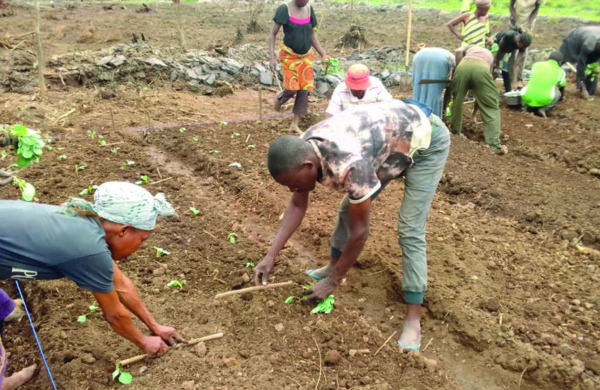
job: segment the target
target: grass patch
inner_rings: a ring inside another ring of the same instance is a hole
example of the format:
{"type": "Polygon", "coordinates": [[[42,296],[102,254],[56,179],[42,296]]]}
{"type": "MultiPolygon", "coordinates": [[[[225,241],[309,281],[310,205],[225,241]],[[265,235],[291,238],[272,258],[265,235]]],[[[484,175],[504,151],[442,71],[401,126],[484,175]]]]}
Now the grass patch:
{"type": "MultiPolygon", "coordinates": [[[[540,9],[539,15],[553,17],[564,17],[569,16],[592,21],[600,21],[600,7],[597,0],[547,0],[542,5],[540,9]]],[[[462,0],[450,0],[446,1],[436,0],[414,0],[413,6],[421,8],[433,8],[455,13],[459,12],[462,4],[462,0]]],[[[408,0],[353,0],[355,3],[359,3],[382,6],[395,6],[408,4],[408,0]]],[[[490,12],[491,14],[509,15],[509,0],[494,0],[490,12]]],[[[349,3],[351,0],[331,0],[329,1],[349,3]]]]}

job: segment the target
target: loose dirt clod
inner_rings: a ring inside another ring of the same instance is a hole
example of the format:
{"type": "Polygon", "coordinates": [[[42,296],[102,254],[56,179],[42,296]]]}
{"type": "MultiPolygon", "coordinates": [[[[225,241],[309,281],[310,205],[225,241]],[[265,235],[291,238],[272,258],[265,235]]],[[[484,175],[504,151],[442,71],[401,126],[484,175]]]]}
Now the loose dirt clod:
{"type": "Polygon", "coordinates": [[[329,350],[326,354],[324,360],[325,364],[328,365],[337,365],[342,359],[342,357],[340,353],[336,350],[329,350]]]}

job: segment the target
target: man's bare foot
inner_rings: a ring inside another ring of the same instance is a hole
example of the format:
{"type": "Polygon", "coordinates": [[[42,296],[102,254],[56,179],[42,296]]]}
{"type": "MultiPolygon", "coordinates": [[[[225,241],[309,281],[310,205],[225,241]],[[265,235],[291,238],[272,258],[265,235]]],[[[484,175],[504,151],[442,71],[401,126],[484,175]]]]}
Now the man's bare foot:
{"type": "Polygon", "coordinates": [[[15,389],[20,386],[32,379],[37,369],[37,364],[32,364],[34,365],[29,366],[14,374],[9,377],[4,378],[2,385],[2,390],[11,390],[15,389]]]}
{"type": "Polygon", "coordinates": [[[399,346],[403,352],[416,350],[420,350],[421,333],[419,320],[412,321],[406,320],[403,326],[403,331],[398,343],[399,346]]]}

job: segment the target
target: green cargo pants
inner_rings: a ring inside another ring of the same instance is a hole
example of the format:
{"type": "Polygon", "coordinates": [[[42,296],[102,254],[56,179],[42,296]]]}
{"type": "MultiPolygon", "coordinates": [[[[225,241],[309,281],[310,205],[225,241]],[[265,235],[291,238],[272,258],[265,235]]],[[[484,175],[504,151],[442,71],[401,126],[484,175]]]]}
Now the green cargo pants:
{"type": "Polygon", "coordinates": [[[453,101],[451,109],[451,131],[455,134],[461,134],[462,130],[463,103],[468,90],[472,91],[480,110],[484,125],[484,135],[486,144],[493,150],[501,149],[500,136],[500,112],[498,100],[498,90],[494,81],[491,73],[487,64],[481,60],[465,58],[461,61],[457,67],[450,87],[453,101]]]}

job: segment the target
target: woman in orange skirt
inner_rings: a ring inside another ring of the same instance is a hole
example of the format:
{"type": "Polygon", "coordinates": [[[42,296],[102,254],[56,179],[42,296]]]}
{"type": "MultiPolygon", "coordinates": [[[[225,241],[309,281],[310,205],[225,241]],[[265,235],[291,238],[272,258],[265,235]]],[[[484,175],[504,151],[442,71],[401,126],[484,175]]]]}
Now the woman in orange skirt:
{"type": "Polygon", "coordinates": [[[280,48],[279,59],[282,65],[284,80],[284,91],[277,96],[274,106],[275,110],[279,111],[282,104],[291,98],[295,97],[293,112],[294,116],[290,129],[296,132],[301,132],[298,126],[299,119],[307,113],[308,97],[309,91],[314,89],[313,72],[314,57],[311,51],[312,46],[324,60],[328,56],[318,41],[315,34],[317,21],[314,11],[308,0],[291,0],[278,7],[273,19],[274,24],[269,37],[270,63],[271,69],[275,70],[276,66],[275,47],[275,39],[282,25],[283,26],[284,38],[280,48]]]}

